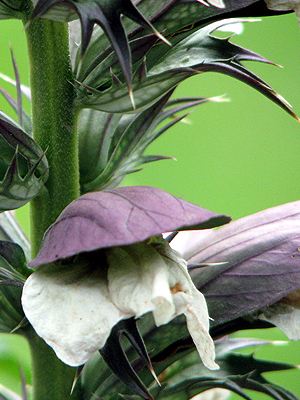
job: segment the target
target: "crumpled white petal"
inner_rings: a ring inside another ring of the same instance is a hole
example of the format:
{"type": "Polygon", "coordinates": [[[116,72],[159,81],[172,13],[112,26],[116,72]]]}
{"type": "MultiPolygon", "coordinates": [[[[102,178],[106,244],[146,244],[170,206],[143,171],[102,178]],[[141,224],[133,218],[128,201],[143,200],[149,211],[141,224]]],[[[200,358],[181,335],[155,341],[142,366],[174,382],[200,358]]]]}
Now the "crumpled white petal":
{"type": "Polygon", "coordinates": [[[209,334],[209,317],[205,298],[195,287],[188,273],[185,261],[165,243],[155,246],[143,245],[129,246],[122,248],[111,249],[108,256],[109,264],[108,275],[109,289],[113,302],[125,313],[134,313],[137,317],[152,311],[156,325],[159,326],[167,323],[179,315],[184,314],[187,322],[187,327],[204,365],[211,369],[217,369],[218,367],[214,360],[215,356],[214,343],[209,334]]]}
{"type": "Polygon", "coordinates": [[[186,262],[163,240],[151,244],[141,243],[133,245],[113,248],[106,250],[107,270],[99,265],[81,264],[73,264],[61,266],[53,265],[42,267],[28,278],[23,288],[22,303],[25,314],[36,331],[54,350],[57,356],[65,363],[72,366],[83,365],[97,351],[103,347],[112,329],[120,320],[132,317],[139,317],[151,311],[157,326],[166,324],[181,314],[185,315],[188,329],[205,366],[211,369],[216,369],[214,343],[209,334],[209,318],[205,298],[195,287],[188,272],[186,262]]]}
{"type": "Polygon", "coordinates": [[[291,293],[286,297],[277,303],[271,306],[266,308],[260,316],[259,314],[259,319],[266,321],[271,323],[277,327],[291,340],[300,340],[300,291],[298,290],[291,293]]]}
{"type": "Polygon", "coordinates": [[[78,366],[83,364],[90,358],[93,353],[103,347],[111,331],[112,327],[122,319],[128,317],[117,308],[110,300],[108,291],[106,278],[102,275],[100,268],[94,269],[87,265],[57,266],[50,265],[39,269],[28,278],[24,286],[22,298],[22,303],[25,315],[36,331],[54,350],[58,358],[70,366],[78,366]]]}
{"type": "Polygon", "coordinates": [[[176,307],[176,311],[177,315],[184,314],[187,322],[187,327],[203,363],[208,368],[214,370],[219,368],[215,361],[215,350],[214,343],[209,333],[209,316],[206,301],[203,295],[195,286],[188,272],[186,262],[178,254],[167,245],[161,247],[160,252],[163,254],[168,265],[172,280],[173,296],[176,307]]]}
{"type": "Polygon", "coordinates": [[[175,309],[168,281],[168,268],[162,257],[149,245],[140,244],[121,248],[114,248],[110,249],[107,256],[109,264],[108,275],[109,291],[114,304],[124,312],[131,313],[137,317],[139,317],[149,312],[153,312],[154,319],[157,326],[167,323],[175,317],[175,309]]]}

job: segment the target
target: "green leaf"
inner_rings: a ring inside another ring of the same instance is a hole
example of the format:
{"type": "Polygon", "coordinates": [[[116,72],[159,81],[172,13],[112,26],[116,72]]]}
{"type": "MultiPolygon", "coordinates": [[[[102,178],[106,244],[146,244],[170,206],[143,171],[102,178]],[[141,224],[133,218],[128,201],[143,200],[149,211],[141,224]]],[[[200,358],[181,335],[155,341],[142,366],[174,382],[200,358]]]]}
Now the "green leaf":
{"type": "MultiPolygon", "coordinates": [[[[137,60],[134,65],[135,72],[132,86],[136,112],[145,109],[162,97],[182,81],[194,75],[205,72],[217,72],[231,76],[245,83],[259,91],[280,106],[295,118],[297,118],[288,103],[268,85],[241,64],[242,61],[256,61],[267,63],[272,63],[261,56],[234,44],[229,41],[212,36],[212,33],[227,24],[237,22],[241,20],[228,20],[217,22],[201,28],[186,37],[186,33],[176,36],[172,42],[174,46],[170,48],[164,45],[156,45],[147,52],[146,59],[140,47],[140,40],[132,43],[133,58],[137,60]]],[[[107,57],[90,72],[78,85],[78,106],[85,108],[92,108],[107,112],[116,113],[133,112],[132,99],[128,95],[127,86],[115,78],[118,71],[110,72],[115,60],[107,57]]]]}
{"type": "Polygon", "coordinates": [[[18,245],[12,242],[0,241],[0,305],[1,309],[0,318],[0,332],[9,333],[18,330],[25,322],[25,318],[21,304],[22,285],[31,272],[27,267],[26,259],[22,248],[18,245]]]}
{"type": "MultiPolygon", "coordinates": [[[[198,0],[180,0],[178,1],[168,2],[165,7],[165,11],[155,18],[155,24],[156,28],[163,31],[167,36],[176,32],[180,31],[184,28],[186,29],[203,25],[213,21],[220,20],[226,18],[235,18],[273,15],[280,14],[268,9],[264,0],[225,0],[224,3],[226,7],[224,8],[208,7],[203,6],[196,1],[198,0]]],[[[143,2],[147,3],[147,0],[143,2]]],[[[151,1],[155,3],[155,0],[151,1]]]]}
{"type": "Polygon", "coordinates": [[[33,18],[40,16],[47,12],[53,5],[58,5],[62,3],[76,12],[80,18],[82,31],[82,53],[86,50],[92,36],[94,24],[100,25],[109,39],[114,50],[118,58],[126,82],[130,91],[132,78],[131,61],[131,54],[125,30],[121,20],[121,15],[125,16],[146,29],[151,29],[158,37],[163,38],[138,9],[131,0],[84,0],[79,2],[75,0],[60,1],[56,0],[39,0],[35,8],[33,14],[33,18]]]}
{"type": "MultiPolygon", "coordinates": [[[[127,346],[127,364],[129,359],[131,365],[147,387],[151,390],[153,397],[157,399],[188,400],[193,396],[210,388],[221,387],[226,388],[249,400],[249,396],[245,394],[244,389],[248,389],[258,392],[264,393],[277,400],[296,400],[294,396],[283,388],[278,387],[264,378],[263,374],[267,372],[281,371],[296,368],[290,364],[257,359],[251,354],[245,355],[234,352],[234,350],[243,349],[248,347],[277,344],[277,342],[268,342],[255,339],[224,339],[216,341],[216,358],[221,370],[211,371],[204,367],[196,351],[189,349],[179,351],[159,360],[154,356],[152,360],[154,368],[159,375],[162,384],[161,388],[153,384],[153,377],[143,369],[144,363],[134,357],[134,349],[127,346]]],[[[110,375],[102,360],[97,358],[84,367],[82,384],[84,396],[87,400],[93,399],[95,395],[104,400],[111,400],[117,398],[135,399],[136,397],[115,377],[110,375]]],[[[150,336],[147,346],[150,354],[155,352],[155,345],[150,336]]],[[[159,329],[155,328],[151,331],[151,335],[159,329]]],[[[119,346],[113,347],[115,349],[119,346]]]]}
{"type": "MultiPolygon", "coordinates": [[[[32,130],[32,125],[30,116],[23,110],[22,110],[20,116],[19,114],[19,119],[21,115],[22,121],[22,126],[26,133],[30,134],[31,136],[32,130]]],[[[17,101],[5,90],[1,88],[0,89],[0,93],[4,98],[12,109],[13,109],[16,114],[19,112],[18,107],[17,101]]]]}
{"type": "Polygon", "coordinates": [[[7,211],[7,212],[0,213],[0,241],[8,241],[13,242],[19,245],[23,250],[25,254],[27,259],[30,259],[31,255],[31,249],[29,241],[25,234],[19,225],[15,217],[11,212],[7,211]]]}
{"type": "Polygon", "coordinates": [[[11,58],[15,76],[15,80],[10,78],[4,74],[0,73],[0,77],[1,79],[15,87],[17,96],[16,100],[4,89],[0,88],[0,93],[15,112],[18,118],[19,125],[30,135],[32,134],[32,125],[30,116],[26,113],[23,107],[23,96],[27,97],[30,101],[31,97],[30,87],[29,89],[27,86],[21,84],[19,70],[17,63],[15,59],[13,51],[11,49],[11,58]]]}
{"type": "MultiPolygon", "coordinates": [[[[182,357],[177,356],[178,360],[165,370],[167,360],[163,362],[161,367],[155,366],[159,370],[164,368],[164,389],[160,394],[158,398],[163,399],[173,398],[177,400],[187,400],[194,395],[202,392],[206,390],[210,387],[223,387],[235,392],[245,397],[243,389],[249,389],[266,394],[278,400],[283,400],[275,386],[264,378],[262,374],[266,372],[282,371],[295,368],[292,364],[272,362],[254,358],[252,354],[246,355],[235,353],[230,350],[231,347],[239,346],[237,342],[232,346],[231,340],[222,340],[216,343],[216,357],[217,361],[220,366],[220,370],[214,371],[208,371],[201,363],[198,356],[194,351],[182,357]],[[224,344],[228,346],[229,352],[224,351],[224,344]]],[[[255,341],[251,344],[255,345],[255,341]]]]}
{"type": "Polygon", "coordinates": [[[153,371],[152,365],[146,348],[142,338],[139,332],[134,319],[129,319],[120,322],[113,330],[103,349],[100,352],[105,361],[117,377],[133,392],[147,400],[153,399],[151,395],[138,376],[132,367],[130,362],[121,344],[122,336],[125,336],[130,342],[133,348],[138,354],[142,362],[147,366],[150,371],[153,371]]]}
{"type": "Polygon", "coordinates": [[[79,136],[80,174],[82,193],[117,186],[125,175],[139,170],[143,164],[170,158],[165,156],[145,156],[144,153],[147,147],[162,134],[184,117],[176,115],[185,110],[210,101],[222,101],[222,98],[190,98],[168,101],[172,93],[171,91],[145,111],[135,114],[123,116],[119,114],[105,113],[99,111],[87,109],[81,113],[79,128],[79,136]],[[165,125],[161,125],[165,121],[165,125]]]}
{"type": "Polygon", "coordinates": [[[81,1],[75,0],[38,0],[33,16],[42,15],[47,18],[58,20],[71,20],[79,16],[81,20],[83,43],[84,50],[90,42],[90,46],[82,60],[78,54],[76,65],[80,70],[79,75],[92,68],[107,56],[112,51],[107,38],[109,38],[113,49],[118,53],[118,57],[127,81],[130,82],[131,76],[130,61],[131,57],[126,36],[135,39],[140,38],[152,32],[161,37],[157,31],[161,31],[168,36],[184,29],[186,31],[201,24],[226,17],[235,17],[255,15],[271,15],[275,13],[268,9],[264,1],[250,0],[237,1],[233,0],[225,0],[226,8],[208,7],[195,0],[168,0],[161,2],[154,0],[139,0],[137,9],[132,1],[110,0],[85,0],[81,1]],[[103,30],[99,30],[92,36],[94,23],[102,26],[103,30]],[[120,11],[127,17],[120,22],[120,11]],[[149,21],[155,23],[155,29],[149,21]],[[119,53],[121,48],[123,54],[119,53]]]}
{"type": "Polygon", "coordinates": [[[0,162],[0,211],[4,211],[21,207],[33,198],[39,193],[48,177],[48,164],[44,153],[38,145],[22,129],[6,116],[0,113],[0,147],[1,151],[0,162]]]}
{"type": "Polygon", "coordinates": [[[8,19],[15,18],[20,19],[22,18],[25,2],[25,0],[0,0],[0,19],[8,19]]]}

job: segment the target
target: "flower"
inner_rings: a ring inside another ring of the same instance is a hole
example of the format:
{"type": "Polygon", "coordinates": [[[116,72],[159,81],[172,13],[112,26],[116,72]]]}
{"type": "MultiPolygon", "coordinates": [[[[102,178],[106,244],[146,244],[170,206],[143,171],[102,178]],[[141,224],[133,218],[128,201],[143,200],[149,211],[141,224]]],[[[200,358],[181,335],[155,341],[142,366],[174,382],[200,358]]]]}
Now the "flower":
{"type": "Polygon", "coordinates": [[[166,324],[181,314],[185,315],[188,329],[193,339],[203,363],[210,369],[216,369],[214,345],[209,333],[209,315],[204,297],[195,287],[188,273],[186,263],[176,252],[171,250],[166,241],[155,244],[141,243],[125,247],[115,247],[106,251],[108,268],[106,273],[94,263],[78,263],[71,266],[46,266],[33,273],[26,282],[23,290],[22,303],[25,314],[36,331],[54,350],[59,358],[65,363],[72,366],[78,366],[86,363],[93,353],[103,347],[112,329],[120,320],[133,317],[138,318],[151,311],[157,326],[166,324]]]}
{"type": "Polygon", "coordinates": [[[179,315],[185,314],[188,328],[203,362],[208,368],[216,369],[214,345],[209,333],[209,315],[204,297],[195,287],[188,273],[186,263],[161,237],[162,232],[185,227],[207,227],[216,226],[229,221],[228,217],[220,216],[174,197],[160,190],[147,187],[131,187],[112,190],[85,195],[67,207],[47,232],[40,252],[30,265],[41,267],[26,280],[23,290],[22,303],[26,317],[36,331],[54,350],[57,356],[65,363],[72,366],[78,366],[86,363],[93,354],[104,346],[113,328],[119,321],[133,317],[138,318],[152,311],[156,326],[166,324],[179,315]]]}
{"type": "Polygon", "coordinates": [[[256,214],[242,218],[216,230],[180,232],[171,242],[171,247],[180,253],[188,262],[191,267],[201,264],[220,264],[201,268],[191,268],[191,275],[195,284],[204,294],[208,300],[210,314],[218,325],[244,317],[251,320],[261,320],[266,321],[278,327],[291,339],[300,339],[300,214],[300,200],[262,211],[256,214]]]}

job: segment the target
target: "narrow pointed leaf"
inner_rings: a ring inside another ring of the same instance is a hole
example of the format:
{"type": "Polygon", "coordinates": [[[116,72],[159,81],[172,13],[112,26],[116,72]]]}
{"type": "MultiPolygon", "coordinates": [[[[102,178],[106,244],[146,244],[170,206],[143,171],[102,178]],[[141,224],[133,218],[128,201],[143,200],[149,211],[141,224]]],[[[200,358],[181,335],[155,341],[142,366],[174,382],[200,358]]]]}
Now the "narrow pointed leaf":
{"type": "Polygon", "coordinates": [[[178,100],[169,105],[168,100],[173,92],[171,91],[145,111],[136,114],[125,116],[118,114],[103,113],[95,110],[83,110],[80,120],[79,134],[80,144],[80,174],[82,193],[114,187],[128,174],[137,170],[145,163],[171,158],[164,156],[144,156],[145,149],[163,133],[180,121],[184,117],[176,114],[201,104],[216,100],[200,98],[178,100]],[[165,125],[158,127],[161,123],[167,121],[165,125]]]}
{"type": "Polygon", "coordinates": [[[137,331],[133,332],[131,326],[129,330],[127,324],[122,323],[113,328],[112,332],[104,347],[102,348],[100,352],[102,356],[111,369],[116,375],[130,390],[147,400],[153,399],[151,395],[138,376],[132,367],[130,362],[121,344],[121,336],[126,335],[129,339],[134,347],[142,357],[148,359],[148,356],[142,341],[141,337],[137,335],[137,331]]]}
{"type": "MultiPolygon", "coordinates": [[[[17,115],[18,112],[18,106],[16,101],[8,92],[3,89],[0,88],[0,93],[4,98],[17,115]]],[[[23,128],[27,134],[31,135],[32,133],[32,128],[31,119],[27,113],[23,110],[22,111],[23,128]]]]}
{"type": "Polygon", "coordinates": [[[91,39],[93,28],[95,23],[101,26],[110,41],[119,61],[127,85],[130,89],[132,76],[131,54],[128,41],[124,27],[120,15],[124,15],[141,26],[152,30],[157,33],[155,29],[132,2],[131,0],[112,0],[109,2],[105,0],[86,0],[79,2],[75,0],[60,1],[60,0],[51,1],[39,0],[33,13],[33,18],[42,15],[54,5],[58,5],[62,3],[68,7],[75,10],[79,17],[81,22],[82,32],[82,53],[86,50],[91,39]]]}
{"type": "MultiPolygon", "coordinates": [[[[289,104],[267,84],[242,65],[241,61],[256,61],[266,63],[271,63],[266,58],[235,45],[229,41],[212,36],[212,33],[225,25],[240,22],[230,19],[216,22],[192,32],[188,36],[184,34],[178,35],[172,47],[161,45],[154,46],[147,54],[146,61],[147,73],[143,80],[137,78],[133,79],[132,86],[136,110],[141,110],[152,104],[185,79],[203,72],[217,72],[231,76],[249,85],[260,92],[280,106],[295,118],[297,118],[289,104]]],[[[116,113],[132,111],[132,104],[127,92],[127,85],[118,86],[113,85],[109,73],[111,66],[105,65],[104,70],[100,64],[80,82],[78,88],[79,93],[78,102],[81,107],[93,108],[103,111],[116,113]],[[102,83],[99,87],[98,76],[102,79],[102,83]]],[[[136,69],[141,65],[138,61],[136,69]]]]}
{"type": "Polygon", "coordinates": [[[12,63],[14,71],[16,83],[17,97],[17,103],[16,101],[17,107],[17,113],[19,121],[18,121],[20,126],[23,127],[23,113],[22,94],[21,85],[19,71],[17,63],[13,52],[11,48],[11,55],[12,63]]]}

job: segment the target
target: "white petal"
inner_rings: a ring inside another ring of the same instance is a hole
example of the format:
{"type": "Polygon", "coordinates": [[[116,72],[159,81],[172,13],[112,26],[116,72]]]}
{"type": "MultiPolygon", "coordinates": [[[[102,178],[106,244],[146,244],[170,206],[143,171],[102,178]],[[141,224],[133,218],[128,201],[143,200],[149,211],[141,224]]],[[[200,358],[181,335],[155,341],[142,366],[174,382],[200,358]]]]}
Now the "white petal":
{"type": "Polygon", "coordinates": [[[187,295],[183,293],[178,293],[175,298],[175,303],[186,303],[184,314],[186,318],[187,326],[189,332],[197,349],[199,355],[204,365],[209,369],[214,370],[219,368],[215,361],[215,349],[213,340],[209,333],[209,317],[206,302],[204,296],[198,291],[196,289],[193,295],[187,295]]]}
{"type": "Polygon", "coordinates": [[[152,246],[140,243],[137,245],[110,249],[107,256],[109,267],[108,271],[109,291],[112,299],[116,306],[126,313],[131,313],[138,317],[143,315],[148,312],[152,311],[157,325],[165,324],[174,318],[175,310],[169,286],[168,277],[168,269],[166,264],[163,259],[152,246]]]}
{"type": "Polygon", "coordinates": [[[169,271],[172,275],[170,279],[174,280],[173,285],[175,284],[173,292],[173,297],[176,308],[176,315],[184,314],[187,322],[187,327],[196,347],[203,364],[210,369],[217,369],[219,368],[215,361],[215,352],[214,343],[209,333],[209,316],[206,301],[202,293],[197,290],[188,272],[185,261],[176,252],[171,250],[168,246],[164,246],[161,250],[162,254],[164,254],[169,267],[169,271]]]}
{"type": "Polygon", "coordinates": [[[300,340],[300,309],[295,308],[290,305],[282,303],[279,303],[266,309],[263,314],[261,314],[258,318],[266,321],[271,323],[277,327],[291,340],[300,340]]]}
{"type": "Polygon", "coordinates": [[[93,353],[103,347],[113,326],[120,320],[127,317],[118,310],[109,298],[106,279],[102,275],[100,269],[91,270],[89,266],[79,265],[72,266],[50,266],[44,267],[33,273],[27,280],[24,286],[22,298],[22,304],[26,316],[36,331],[54,350],[57,356],[65,363],[72,366],[77,366],[85,363],[93,353]]]}

